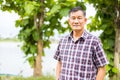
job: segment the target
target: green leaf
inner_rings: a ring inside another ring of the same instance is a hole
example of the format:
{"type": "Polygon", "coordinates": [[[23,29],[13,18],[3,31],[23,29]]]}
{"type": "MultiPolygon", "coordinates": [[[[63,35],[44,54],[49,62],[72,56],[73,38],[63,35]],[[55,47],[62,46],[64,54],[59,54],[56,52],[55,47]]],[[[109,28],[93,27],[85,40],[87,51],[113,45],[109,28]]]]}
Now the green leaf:
{"type": "Polygon", "coordinates": [[[57,12],[58,12],[61,7],[58,3],[57,5],[54,5],[50,11],[50,13],[51,15],[57,12]]]}
{"type": "Polygon", "coordinates": [[[103,44],[105,45],[103,45],[104,49],[109,49],[108,43],[107,40],[104,40],[103,44]]]}
{"type": "Polygon", "coordinates": [[[27,35],[25,36],[30,35],[31,31],[31,29],[27,28],[25,31],[24,35],[27,35]]]}
{"type": "Polygon", "coordinates": [[[112,70],[111,69],[112,67],[108,65],[106,65],[106,71],[112,70]]]}
{"type": "Polygon", "coordinates": [[[30,52],[33,54],[37,52],[37,46],[33,45],[31,45],[30,52]]]}
{"type": "Polygon", "coordinates": [[[37,8],[38,7],[40,6],[37,2],[33,1],[26,1],[26,3],[24,7],[25,11],[25,15],[35,15],[33,14],[37,12],[35,12],[37,8]]]}
{"type": "Polygon", "coordinates": [[[36,57],[32,56],[30,57],[27,58],[27,59],[29,62],[32,68],[33,66],[34,68],[34,58],[36,57]]]}
{"type": "Polygon", "coordinates": [[[114,40],[109,39],[105,39],[103,43],[104,45],[103,44],[104,49],[109,49],[113,47],[114,45],[114,40]]]}
{"type": "Polygon", "coordinates": [[[100,26],[100,29],[105,30],[107,26],[107,24],[104,24],[100,26]]]}
{"type": "Polygon", "coordinates": [[[30,3],[26,3],[24,8],[26,12],[26,15],[30,15],[34,9],[34,5],[33,5],[30,3]]]}
{"type": "Polygon", "coordinates": [[[15,26],[18,27],[21,25],[19,24],[20,22],[20,20],[16,20],[15,26]]]}
{"type": "Polygon", "coordinates": [[[50,43],[52,43],[48,40],[44,40],[43,43],[44,41],[44,47],[46,47],[50,48],[50,43]]]}
{"type": "Polygon", "coordinates": [[[116,68],[114,66],[112,69],[112,72],[117,73],[120,71],[116,68]]]}
{"type": "Polygon", "coordinates": [[[22,49],[25,53],[25,55],[28,55],[29,51],[29,46],[24,43],[22,47],[21,46],[21,51],[22,49]]]}
{"type": "Polygon", "coordinates": [[[111,54],[113,53],[107,50],[104,52],[106,53],[109,60],[114,58],[113,54],[111,54]]]}
{"type": "Polygon", "coordinates": [[[108,28],[110,29],[105,29],[105,34],[111,34],[114,30],[111,28],[112,29],[108,28]]]}
{"type": "Polygon", "coordinates": [[[3,2],[3,0],[0,0],[0,4],[4,3],[3,2]]]}
{"type": "Polygon", "coordinates": [[[63,16],[67,16],[69,11],[69,8],[65,8],[60,10],[60,15],[63,16]]]}
{"type": "Polygon", "coordinates": [[[36,41],[38,41],[40,37],[39,38],[39,33],[36,31],[35,30],[32,34],[33,39],[36,41]]]}
{"type": "Polygon", "coordinates": [[[66,0],[69,2],[76,2],[78,0],[66,0]]]}

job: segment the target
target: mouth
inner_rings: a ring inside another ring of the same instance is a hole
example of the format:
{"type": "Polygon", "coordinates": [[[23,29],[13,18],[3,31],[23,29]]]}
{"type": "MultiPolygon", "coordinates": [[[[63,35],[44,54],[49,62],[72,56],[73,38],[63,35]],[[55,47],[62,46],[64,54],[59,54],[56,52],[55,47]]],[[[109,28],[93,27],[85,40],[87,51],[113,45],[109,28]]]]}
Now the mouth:
{"type": "Polygon", "coordinates": [[[73,25],[73,27],[79,27],[81,25],[73,25]]]}

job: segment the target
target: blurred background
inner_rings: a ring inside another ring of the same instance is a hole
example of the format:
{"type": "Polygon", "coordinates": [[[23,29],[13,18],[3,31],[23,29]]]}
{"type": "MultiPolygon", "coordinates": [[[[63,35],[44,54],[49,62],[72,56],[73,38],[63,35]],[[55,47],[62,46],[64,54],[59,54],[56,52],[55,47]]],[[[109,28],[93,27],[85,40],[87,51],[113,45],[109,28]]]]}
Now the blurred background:
{"type": "MultiPolygon", "coordinates": [[[[0,74],[4,74],[21,75],[26,77],[28,76],[32,76],[33,72],[33,70],[30,66],[28,62],[26,61],[24,53],[21,49],[20,46],[21,48],[22,43],[17,41],[13,41],[18,38],[17,37],[17,36],[20,30],[20,28],[16,28],[15,25],[15,21],[20,18],[19,17],[16,13],[12,12],[12,13],[5,11],[7,12],[4,12],[0,11],[0,37],[1,41],[2,39],[4,40],[0,42],[0,74]]],[[[43,73],[46,74],[55,74],[55,69],[56,63],[55,65],[56,61],[53,58],[54,53],[58,43],[52,43],[50,46],[50,48],[45,48],[45,53],[46,53],[44,57],[43,55],[43,73]],[[48,66],[49,64],[49,68],[48,66]]],[[[95,12],[95,11],[92,5],[87,5],[87,17],[94,16],[95,12]],[[89,14],[89,10],[91,11],[89,14]]],[[[66,35],[70,32],[66,32],[63,34],[59,34],[56,32],[54,36],[51,39],[59,40],[61,35],[62,36],[66,35]]],[[[98,32],[95,34],[93,35],[99,36],[99,33],[98,32]]]]}
{"type": "MultiPolygon", "coordinates": [[[[95,1],[87,0],[37,0],[33,1],[29,0],[25,1],[13,0],[9,1],[5,0],[1,0],[0,3],[0,35],[0,76],[14,76],[29,77],[34,76],[34,77],[43,75],[47,76],[48,75],[52,75],[53,78],[49,78],[45,79],[51,80],[55,79],[55,74],[56,60],[53,59],[54,54],[58,44],[60,38],[63,36],[67,35],[71,31],[67,22],[68,16],[67,16],[69,9],[75,6],[82,6],[86,11],[86,16],[88,19],[87,23],[85,27],[90,33],[100,38],[103,44],[103,47],[106,53],[107,57],[110,62],[110,64],[106,66],[107,70],[107,74],[105,80],[119,80],[120,78],[119,74],[120,70],[119,59],[120,54],[116,54],[120,52],[119,48],[120,44],[118,44],[120,41],[118,38],[120,38],[120,28],[119,30],[120,25],[119,20],[120,22],[120,2],[119,0],[113,1],[107,1],[105,2],[102,0],[95,1]],[[118,49],[119,50],[115,50],[114,48],[118,49]],[[39,64],[37,64],[37,60],[39,64]],[[109,5],[110,7],[107,6],[109,5]],[[117,6],[114,5],[119,5],[117,6]]],[[[38,79],[41,80],[46,80],[44,79],[38,79]]]]}

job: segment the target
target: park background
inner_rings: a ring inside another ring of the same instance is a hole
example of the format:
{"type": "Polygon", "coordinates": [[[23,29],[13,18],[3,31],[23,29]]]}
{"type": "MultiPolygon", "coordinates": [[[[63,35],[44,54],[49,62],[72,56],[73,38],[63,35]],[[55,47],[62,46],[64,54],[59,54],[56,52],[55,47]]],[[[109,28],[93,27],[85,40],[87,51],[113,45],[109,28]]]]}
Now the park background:
{"type": "MultiPolygon", "coordinates": [[[[20,33],[18,32],[22,29],[19,27],[15,27],[15,21],[19,19],[20,17],[13,10],[10,14],[8,11],[0,11],[0,73],[1,75],[20,76],[25,77],[29,77],[33,75],[33,67],[32,69],[29,63],[26,59],[26,58],[30,56],[25,57],[24,51],[21,50],[22,42],[18,40],[18,36],[16,36],[20,33]]],[[[42,73],[45,75],[51,75],[55,76],[55,70],[56,62],[53,58],[53,56],[55,52],[55,50],[58,44],[58,42],[60,38],[61,37],[68,34],[69,32],[70,31],[65,31],[65,33],[59,34],[60,33],[56,30],[53,31],[55,32],[54,36],[50,37],[49,40],[51,41],[50,48],[44,48],[45,54],[46,55],[42,57],[42,73]]],[[[85,28],[87,29],[87,26],[92,20],[93,19],[89,17],[93,16],[94,17],[96,13],[96,11],[93,5],[87,3],[86,5],[85,3],[86,9],[86,11],[88,20],[87,24],[85,28]]],[[[91,32],[91,34],[95,35],[95,36],[99,37],[103,31],[102,29],[98,29],[91,32]]],[[[61,19],[61,22],[64,27],[64,21],[67,20],[67,17],[65,17],[61,19]]],[[[113,73],[115,73],[120,72],[115,68],[112,69],[113,73]]],[[[75,2],[77,0],[74,0],[72,1],[75,2]]],[[[89,31],[90,31],[89,27],[88,30],[89,31]]],[[[107,45],[111,47],[113,46],[107,45]]],[[[73,0],[70,0],[67,1],[71,1],[73,0]]],[[[105,24],[104,27],[106,27],[105,24]]],[[[108,79],[107,77],[106,80],[108,79]]]]}
{"type": "MultiPolygon", "coordinates": [[[[1,55],[0,58],[0,73],[6,74],[10,74],[27,76],[31,76],[32,74],[32,70],[29,65],[27,61],[25,61],[24,54],[21,50],[20,47],[22,43],[18,42],[12,42],[6,41],[4,42],[0,42],[0,52],[1,50],[0,55],[1,55]],[[22,71],[24,72],[21,72],[22,71]]],[[[0,23],[1,21],[0,28],[0,38],[3,39],[11,39],[9,38],[13,39],[18,37],[17,36],[19,32],[19,28],[16,28],[15,25],[15,20],[18,19],[19,16],[18,15],[14,13],[4,12],[1,11],[0,14],[0,23]]],[[[45,48],[46,57],[45,55],[43,58],[43,63],[46,63],[43,66],[43,72],[53,74],[56,72],[53,72],[55,67],[55,59],[54,61],[53,56],[55,52],[55,48],[56,48],[58,43],[54,42],[51,44],[51,48],[45,48]],[[49,68],[48,66],[49,64],[49,68]],[[51,67],[53,68],[50,68],[51,67]]],[[[95,12],[95,11],[92,5],[87,5],[87,9],[86,14],[87,12],[87,17],[94,16],[95,12]],[[89,10],[91,11],[89,14],[89,10]]],[[[57,33],[50,39],[60,40],[60,36],[66,35],[69,33],[67,32],[61,35],[57,33]]],[[[94,34],[95,32],[91,34],[98,36],[99,36],[99,34],[97,31],[96,34],[94,34]]]]}

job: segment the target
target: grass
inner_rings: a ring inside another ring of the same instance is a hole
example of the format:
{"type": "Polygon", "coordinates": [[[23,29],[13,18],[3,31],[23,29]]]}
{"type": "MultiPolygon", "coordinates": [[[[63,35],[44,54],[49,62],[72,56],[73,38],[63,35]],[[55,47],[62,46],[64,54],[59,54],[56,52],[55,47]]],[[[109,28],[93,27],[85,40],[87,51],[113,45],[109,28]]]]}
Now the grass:
{"type": "Polygon", "coordinates": [[[20,76],[0,76],[0,80],[55,80],[55,77],[51,75],[46,75],[48,76],[35,77],[25,77],[27,78],[20,76]]]}

